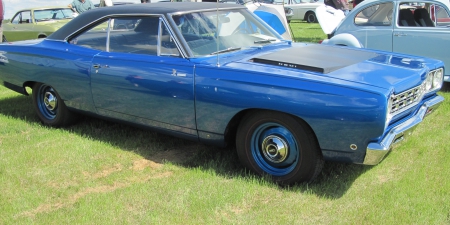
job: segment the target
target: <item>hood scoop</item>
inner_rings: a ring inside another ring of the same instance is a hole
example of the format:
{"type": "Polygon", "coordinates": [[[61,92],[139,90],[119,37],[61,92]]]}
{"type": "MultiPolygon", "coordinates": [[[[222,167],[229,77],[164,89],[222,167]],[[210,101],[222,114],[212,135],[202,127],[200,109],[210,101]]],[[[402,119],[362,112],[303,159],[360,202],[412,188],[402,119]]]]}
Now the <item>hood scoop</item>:
{"type": "Polygon", "coordinates": [[[307,45],[303,47],[294,47],[287,49],[262,55],[251,59],[252,62],[297,69],[301,70],[305,70],[327,74],[336,70],[373,58],[379,56],[376,53],[354,49],[345,48],[326,45],[315,44],[313,45],[307,45]]]}

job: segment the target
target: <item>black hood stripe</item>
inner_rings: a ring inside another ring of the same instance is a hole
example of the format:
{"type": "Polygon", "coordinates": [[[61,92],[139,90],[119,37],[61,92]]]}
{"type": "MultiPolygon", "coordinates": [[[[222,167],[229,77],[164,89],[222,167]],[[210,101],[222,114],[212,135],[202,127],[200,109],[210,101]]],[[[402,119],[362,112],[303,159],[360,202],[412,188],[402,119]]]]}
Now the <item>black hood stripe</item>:
{"type": "Polygon", "coordinates": [[[357,49],[353,49],[327,45],[313,44],[315,45],[307,45],[303,47],[294,47],[256,57],[252,59],[253,62],[279,66],[322,73],[326,74],[345,67],[370,59],[378,56],[377,53],[357,49]]]}

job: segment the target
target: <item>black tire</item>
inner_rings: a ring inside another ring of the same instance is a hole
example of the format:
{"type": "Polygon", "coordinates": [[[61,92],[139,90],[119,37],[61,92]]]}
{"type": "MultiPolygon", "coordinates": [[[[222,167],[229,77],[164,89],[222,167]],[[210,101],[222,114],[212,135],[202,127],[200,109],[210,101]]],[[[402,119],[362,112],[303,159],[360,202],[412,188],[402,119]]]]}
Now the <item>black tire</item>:
{"type": "Polygon", "coordinates": [[[57,92],[51,86],[44,84],[40,83],[36,83],[33,87],[32,95],[33,97],[33,104],[39,118],[43,124],[50,126],[57,127],[69,125],[75,121],[76,116],[73,112],[69,111],[57,92]]]}
{"type": "Polygon", "coordinates": [[[259,111],[261,112],[252,113],[245,116],[238,128],[236,140],[237,150],[238,156],[242,164],[251,170],[261,175],[268,174],[276,182],[282,185],[289,185],[300,182],[309,182],[313,180],[320,174],[324,162],[315,136],[307,124],[303,121],[286,114],[273,111],[259,111]]]}
{"type": "Polygon", "coordinates": [[[317,18],[314,12],[307,12],[305,15],[305,20],[309,23],[317,23],[317,18]]]}
{"type": "Polygon", "coordinates": [[[3,34],[2,38],[2,42],[7,42],[7,40],[5,36],[3,34]]]}

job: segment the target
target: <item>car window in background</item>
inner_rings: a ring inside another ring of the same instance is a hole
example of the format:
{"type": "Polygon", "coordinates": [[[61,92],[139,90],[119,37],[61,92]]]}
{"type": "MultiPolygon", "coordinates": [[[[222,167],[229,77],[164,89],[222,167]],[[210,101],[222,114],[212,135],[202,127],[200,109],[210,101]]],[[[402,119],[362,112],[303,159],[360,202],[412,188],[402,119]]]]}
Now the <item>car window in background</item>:
{"type": "Polygon", "coordinates": [[[31,21],[32,23],[30,14],[31,15],[30,11],[23,11],[16,14],[16,15],[11,22],[11,23],[16,24],[18,24],[31,23],[31,21]]]}
{"type": "Polygon", "coordinates": [[[404,2],[400,4],[399,15],[399,26],[405,26],[428,27],[435,27],[446,26],[450,25],[450,20],[448,11],[442,5],[436,4],[427,3],[419,2],[404,2]]]}
{"type": "Polygon", "coordinates": [[[66,8],[68,9],[62,9],[36,10],[34,11],[34,15],[36,22],[52,20],[66,19],[70,19],[73,18],[73,13],[70,9],[66,8]]]}
{"type": "MultiPolygon", "coordinates": [[[[435,5],[437,21],[436,22],[436,26],[449,26],[450,24],[450,18],[449,13],[444,7],[437,5],[435,5]]],[[[433,6],[431,9],[432,13],[434,8],[433,6]]]]}
{"type": "Polygon", "coordinates": [[[354,20],[355,25],[362,26],[390,26],[392,23],[393,7],[393,3],[391,2],[387,2],[389,3],[385,3],[373,5],[362,10],[357,14],[354,20]]]}

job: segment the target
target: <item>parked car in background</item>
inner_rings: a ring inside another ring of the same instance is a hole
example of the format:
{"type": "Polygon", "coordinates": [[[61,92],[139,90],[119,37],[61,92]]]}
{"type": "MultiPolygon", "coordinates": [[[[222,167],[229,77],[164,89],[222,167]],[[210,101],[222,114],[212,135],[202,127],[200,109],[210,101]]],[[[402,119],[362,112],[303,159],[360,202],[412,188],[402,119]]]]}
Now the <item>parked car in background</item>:
{"type": "Polygon", "coordinates": [[[3,23],[3,41],[13,41],[33,39],[43,38],[47,37],[71,20],[74,16],[73,12],[70,8],[66,7],[46,7],[44,8],[37,8],[27,9],[21,10],[15,14],[9,22],[3,23]]]}
{"type": "MultiPolygon", "coordinates": [[[[318,15],[324,15],[319,21],[325,33],[329,34],[329,39],[322,42],[323,44],[342,45],[363,48],[368,48],[424,56],[442,60],[446,65],[450,65],[450,55],[448,51],[450,48],[450,5],[448,0],[430,0],[416,1],[394,0],[365,0],[359,4],[345,17],[341,23],[334,17],[330,14],[338,15],[332,9],[318,8],[318,15]],[[337,25],[335,28],[328,26],[331,24],[337,25]]],[[[446,70],[444,81],[450,81],[450,70],[446,70]]]]}
{"type": "MultiPolygon", "coordinates": [[[[135,4],[132,2],[114,2],[113,0],[112,4],[113,2],[113,6],[125,5],[130,4],[135,4]]],[[[94,4],[95,7],[99,7],[100,4],[94,4]]]]}
{"type": "Polygon", "coordinates": [[[308,22],[309,23],[316,23],[318,22],[315,14],[315,9],[319,6],[324,5],[323,0],[315,1],[315,0],[275,0],[276,5],[277,4],[283,4],[283,1],[284,1],[284,7],[292,10],[292,14],[289,18],[288,16],[288,21],[293,20],[303,20],[308,22]]]}
{"type": "Polygon", "coordinates": [[[0,84],[12,90],[27,95],[27,87],[31,87],[34,108],[42,124],[59,127],[73,123],[77,112],[151,129],[168,134],[219,146],[231,145],[236,147],[240,161],[257,174],[268,175],[280,185],[312,180],[320,174],[324,160],[372,165],[377,164],[427,116],[437,108],[444,99],[436,93],[441,89],[444,64],[439,60],[371,50],[328,45],[297,43],[285,40],[275,31],[244,6],[228,4],[181,2],[169,3],[135,4],[118,7],[105,7],[85,12],[45,39],[0,44],[0,84]],[[135,22],[130,28],[116,30],[112,24],[123,20],[135,22]]]}

